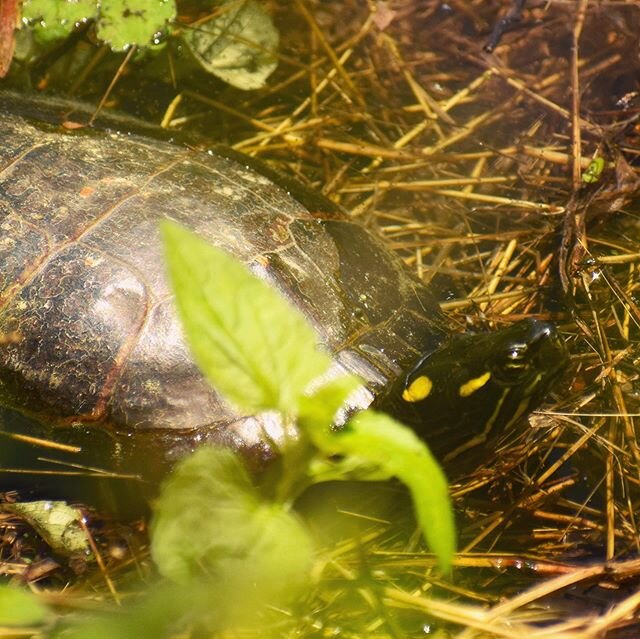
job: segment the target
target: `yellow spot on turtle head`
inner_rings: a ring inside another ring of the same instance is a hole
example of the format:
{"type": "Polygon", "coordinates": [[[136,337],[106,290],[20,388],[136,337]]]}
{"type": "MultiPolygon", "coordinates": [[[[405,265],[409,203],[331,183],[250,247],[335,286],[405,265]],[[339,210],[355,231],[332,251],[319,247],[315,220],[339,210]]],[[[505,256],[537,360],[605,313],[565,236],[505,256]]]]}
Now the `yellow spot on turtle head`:
{"type": "Polygon", "coordinates": [[[459,391],[460,397],[467,397],[469,396],[481,388],[488,382],[491,377],[491,372],[486,372],[478,377],[471,379],[460,386],[459,391]]]}
{"type": "Polygon", "coordinates": [[[429,396],[433,386],[432,382],[427,376],[419,376],[403,391],[402,396],[403,399],[408,402],[418,402],[429,396]]]}

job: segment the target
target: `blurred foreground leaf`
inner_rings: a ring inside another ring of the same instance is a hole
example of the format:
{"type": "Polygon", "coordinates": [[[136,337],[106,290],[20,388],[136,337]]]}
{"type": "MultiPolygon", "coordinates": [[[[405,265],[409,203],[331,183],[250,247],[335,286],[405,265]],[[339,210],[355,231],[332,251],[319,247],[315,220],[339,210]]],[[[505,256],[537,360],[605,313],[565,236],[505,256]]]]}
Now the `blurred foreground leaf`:
{"type": "Polygon", "coordinates": [[[38,625],[44,622],[48,614],[47,610],[35,595],[26,590],[6,585],[0,585],[0,626],[11,627],[33,626],[38,625]]]}
{"type": "Polygon", "coordinates": [[[17,21],[19,9],[19,0],[0,0],[0,78],[4,78],[9,70],[13,57],[15,46],[15,26],[17,21]]]}
{"type": "Polygon", "coordinates": [[[302,397],[309,384],[326,370],[332,360],[316,346],[316,335],[301,312],[291,306],[279,293],[257,278],[239,261],[180,226],[167,220],[162,226],[168,268],[184,329],[196,361],[209,380],[230,402],[249,413],[275,409],[286,415],[296,415],[302,397]]]}
{"type": "Polygon", "coordinates": [[[355,415],[340,432],[334,434],[335,447],[332,452],[348,455],[350,460],[361,458],[367,468],[373,463],[388,476],[400,479],[410,490],[417,518],[429,546],[436,555],[443,572],[449,572],[455,549],[455,526],[446,478],[442,470],[424,442],[418,438],[412,430],[385,414],[367,410],[355,415]]]}
{"type": "MultiPolygon", "coordinates": [[[[396,477],[405,483],[411,492],[417,517],[430,547],[435,552],[444,571],[449,569],[455,548],[455,531],[447,484],[443,473],[424,442],[412,431],[387,415],[366,411],[353,417],[342,430],[332,430],[333,419],[347,398],[361,383],[355,376],[346,375],[320,384],[319,380],[332,361],[316,347],[317,337],[305,318],[275,291],[238,261],[175,223],[166,222],[163,227],[168,264],[180,314],[197,362],[216,388],[249,413],[272,409],[298,418],[300,427],[326,459],[339,454],[344,462],[332,467],[315,458],[313,468],[294,469],[284,480],[286,490],[295,493],[298,478],[336,478],[332,470],[348,469],[351,478],[376,479],[396,477]],[[317,387],[307,395],[312,381],[317,387]]],[[[236,495],[246,503],[235,507],[230,499],[226,521],[232,529],[241,525],[238,519],[246,508],[256,508],[246,504],[249,492],[236,495]]],[[[190,571],[189,558],[173,558],[179,564],[169,570],[175,579],[190,571]]],[[[206,512],[206,502],[186,512],[206,512]]],[[[206,491],[213,499],[221,488],[213,486],[206,491]]],[[[166,561],[171,562],[168,549],[166,561]]]]}
{"type": "Polygon", "coordinates": [[[297,517],[279,505],[264,502],[251,484],[243,466],[234,453],[228,450],[206,447],[199,450],[179,464],[163,486],[152,524],[152,554],[161,574],[183,585],[209,575],[216,589],[227,593],[228,605],[250,606],[260,601],[274,603],[295,595],[306,582],[311,564],[312,548],[307,533],[297,517]]]}

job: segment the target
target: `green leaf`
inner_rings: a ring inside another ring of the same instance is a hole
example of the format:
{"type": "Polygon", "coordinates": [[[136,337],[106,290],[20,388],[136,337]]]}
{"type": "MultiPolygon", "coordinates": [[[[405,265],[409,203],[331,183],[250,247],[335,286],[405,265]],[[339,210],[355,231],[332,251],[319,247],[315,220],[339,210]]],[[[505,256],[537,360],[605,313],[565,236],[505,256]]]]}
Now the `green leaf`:
{"type": "Polygon", "coordinates": [[[174,20],[176,12],[174,0],[100,0],[100,10],[96,28],[97,36],[115,51],[122,51],[128,49],[131,45],[146,46],[156,42],[165,31],[169,22],[174,20]]]}
{"type": "Polygon", "coordinates": [[[152,541],[152,555],[161,573],[176,582],[185,583],[202,571],[201,560],[206,557],[210,563],[223,559],[225,555],[240,556],[251,534],[248,525],[249,514],[257,511],[258,501],[254,494],[245,469],[232,452],[205,447],[199,450],[179,464],[163,486],[161,495],[156,505],[151,531],[152,541]]]}
{"type": "Polygon", "coordinates": [[[586,170],[582,174],[582,181],[586,184],[592,184],[598,182],[600,179],[601,175],[605,168],[605,162],[604,158],[600,157],[595,157],[589,164],[586,170]]]}
{"type": "Polygon", "coordinates": [[[203,606],[198,602],[194,602],[194,593],[177,585],[164,583],[152,585],[143,592],[119,607],[113,607],[107,604],[88,614],[68,615],[58,623],[51,639],[167,639],[171,637],[184,636],[179,633],[193,618],[193,612],[197,609],[196,615],[203,616],[203,606]]]}
{"type": "Polygon", "coordinates": [[[313,548],[308,532],[296,514],[286,510],[279,504],[262,504],[252,516],[252,526],[255,531],[246,556],[241,563],[234,559],[228,560],[226,567],[227,582],[234,592],[244,592],[255,601],[262,600],[273,605],[280,601],[286,601],[299,593],[310,580],[310,571],[312,564],[313,548]]]}
{"type": "Polygon", "coordinates": [[[263,503],[248,479],[245,469],[234,453],[224,449],[204,447],[180,463],[163,486],[152,523],[152,557],[163,575],[181,584],[186,584],[211,575],[218,591],[228,593],[228,605],[246,605],[247,601],[267,601],[271,603],[296,594],[308,578],[312,552],[309,537],[297,517],[283,509],[280,505],[263,503]]]}
{"type": "Polygon", "coordinates": [[[30,27],[40,42],[45,43],[65,38],[80,24],[96,16],[98,10],[96,0],[77,0],[73,1],[47,0],[24,0],[22,10],[22,18],[30,27]]]}
{"type": "Polygon", "coordinates": [[[424,442],[417,437],[414,432],[387,415],[368,410],[358,414],[348,422],[344,429],[335,433],[335,447],[333,452],[351,456],[375,463],[385,472],[400,479],[410,489],[417,518],[428,544],[437,557],[443,572],[449,572],[455,548],[455,526],[446,477],[424,442]]]}
{"type": "Polygon", "coordinates": [[[232,403],[250,413],[275,409],[287,415],[297,414],[301,398],[311,382],[328,369],[331,362],[329,356],[318,349],[316,335],[304,316],[266,283],[256,277],[243,265],[220,249],[214,247],[179,225],[166,221],[162,227],[169,273],[186,336],[198,365],[213,385],[232,403]]]}
{"type": "Polygon", "coordinates": [[[212,18],[202,21],[189,30],[185,30],[182,37],[196,59],[206,71],[216,76],[235,87],[245,90],[261,88],[277,66],[276,52],[279,44],[279,34],[262,5],[255,0],[226,0],[220,4],[219,9],[212,18]]]}
{"type": "Polygon", "coordinates": [[[66,556],[77,554],[89,555],[90,551],[89,544],[85,533],[80,524],[84,514],[78,509],[70,506],[65,501],[47,501],[18,502],[18,503],[4,505],[4,509],[16,513],[25,519],[54,551],[66,556]]]}
{"type": "Polygon", "coordinates": [[[331,433],[331,427],[339,410],[344,406],[347,399],[353,392],[363,385],[363,381],[355,375],[344,374],[323,384],[313,391],[310,395],[302,397],[300,404],[299,417],[299,425],[308,435],[315,446],[322,450],[331,447],[333,440],[331,433]]]}
{"type": "Polygon", "coordinates": [[[10,627],[31,626],[42,624],[46,619],[48,612],[46,608],[35,595],[28,591],[5,585],[0,585],[0,626],[10,627]]]}

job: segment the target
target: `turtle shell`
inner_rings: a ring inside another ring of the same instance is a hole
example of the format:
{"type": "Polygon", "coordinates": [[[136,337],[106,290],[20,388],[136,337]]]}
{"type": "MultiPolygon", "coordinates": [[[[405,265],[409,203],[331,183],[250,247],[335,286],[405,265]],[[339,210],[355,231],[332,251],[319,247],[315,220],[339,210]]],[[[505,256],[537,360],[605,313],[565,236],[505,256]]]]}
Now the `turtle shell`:
{"type": "Polygon", "coordinates": [[[409,274],[380,240],[325,199],[296,188],[295,193],[254,168],[251,160],[218,151],[199,150],[144,136],[94,129],[66,130],[54,122],[62,107],[47,107],[44,121],[31,103],[0,94],[0,334],[19,333],[20,340],[0,347],[0,402],[50,425],[84,432],[87,425],[122,435],[129,441],[150,441],[170,456],[180,447],[189,449],[202,440],[217,441],[242,450],[259,461],[269,457],[288,432],[274,416],[249,416],[236,413],[201,376],[186,347],[165,275],[158,221],[172,218],[247,263],[254,273],[278,289],[309,318],[325,348],[335,354],[335,372],[346,370],[359,374],[368,385],[354,401],[364,407],[408,365],[438,347],[448,333],[438,306],[428,289],[409,274]]]}

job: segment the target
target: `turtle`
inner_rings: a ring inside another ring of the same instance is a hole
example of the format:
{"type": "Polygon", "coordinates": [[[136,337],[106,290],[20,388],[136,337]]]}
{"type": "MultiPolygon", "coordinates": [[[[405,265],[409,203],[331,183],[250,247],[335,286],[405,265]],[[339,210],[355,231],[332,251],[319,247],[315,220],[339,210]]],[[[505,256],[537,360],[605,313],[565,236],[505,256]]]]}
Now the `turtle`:
{"type": "Polygon", "coordinates": [[[316,331],[320,345],[333,355],[332,375],[349,371],[363,379],[363,386],[350,397],[348,411],[374,406],[407,421],[441,458],[486,440],[537,406],[567,364],[566,349],[554,325],[532,318],[490,333],[455,335],[430,288],[412,274],[378,237],[328,199],[225,148],[196,148],[132,130],[124,120],[100,127],[62,127],[60,122],[73,119],[71,103],[2,93],[0,101],[0,335],[16,337],[0,344],[0,404],[5,407],[5,430],[24,431],[25,424],[61,444],[82,447],[102,470],[152,476],[205,442],[239,450],[252,468],[263,468],[296,438],[296,426],[272,414],[244,415],[235,410],[204,380],[186,345],[164,269],[158,223],[171,218],[240,259],[302,311],[316,331]]]}

